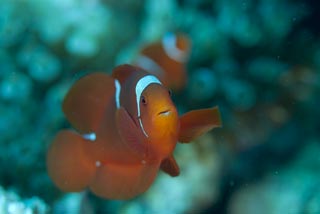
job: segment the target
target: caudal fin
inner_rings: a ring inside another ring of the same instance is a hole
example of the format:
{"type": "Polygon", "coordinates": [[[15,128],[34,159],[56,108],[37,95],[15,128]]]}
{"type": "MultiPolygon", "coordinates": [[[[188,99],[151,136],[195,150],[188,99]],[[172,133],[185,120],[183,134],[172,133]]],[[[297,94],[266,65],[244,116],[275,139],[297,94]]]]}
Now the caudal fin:
{"type": "Polygon", "coordinates": [[[95,177],[90,186],[91,191],[97,195],[104,198],[110,199],[123,200],[132,198],[146,191],[150,186],[154,180],[156,176],[159,169],[159,164],[153,164],[151,165],[147,163],[131,164],[118,164],[106,163],[99,168],[95,177]]]}
{"type": "Polygon", "coordinates": [[[47,169],[49,175],[53,181],[61,190],[74,192],[83,190],[89,183],[92,179],[96,171],[96,167],[93,161],[91,161],[88,155],[86,147],[87,141],[80,135],[68,130],[64,130],[59,132],[53,141],[49,148],[47,155],[47,169]]]}

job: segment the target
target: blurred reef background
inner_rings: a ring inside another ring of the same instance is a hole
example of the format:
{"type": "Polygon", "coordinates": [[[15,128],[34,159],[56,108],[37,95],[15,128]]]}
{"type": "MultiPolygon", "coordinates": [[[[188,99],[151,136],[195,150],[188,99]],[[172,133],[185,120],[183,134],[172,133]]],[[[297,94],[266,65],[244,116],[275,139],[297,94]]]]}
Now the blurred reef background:
{"type": "Polygon", "coordinates": [[[164,213],[171,214],[193,213],[268,214],[311,214],[320,213],[320,44],[319,3],[314,0],[106,0],[0,0],[0,202],[0,214],[40,214],[44,213],[65,214],[97,213],[150,214],[164,213]],[[181,175],[174,179],[160,172],[155,183],[145,194],[131,201],[111,201],[99,199],[87,192],[67,194],[59,191],[50,180],[45,170],[45,157],[48,144],[60,128],[68,126],[61,110],[61,103],[65,94],[74,81],[82,75],[96,70],[110,72],[116,65],[131,62],[141,47],[159,39],[168,31],[186,33],[192,42],[191,56],[187,66],[189,80],[186,89],[173,97],[180,111],[219,105],[222,115],[224,126],[198,139],[196,143],[185,146],[179,144],[175,155],[181,167],[181,175]]]}

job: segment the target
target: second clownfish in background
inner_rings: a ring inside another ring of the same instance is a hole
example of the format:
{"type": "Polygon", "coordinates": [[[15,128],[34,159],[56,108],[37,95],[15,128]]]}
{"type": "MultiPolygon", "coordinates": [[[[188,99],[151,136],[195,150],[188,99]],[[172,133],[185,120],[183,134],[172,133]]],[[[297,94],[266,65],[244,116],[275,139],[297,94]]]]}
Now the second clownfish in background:
{"type": "Polygon", "coordinates": [[[139,54],[134,61],[135,65],[140,67],[154,75],[158,77],[163,84],[174,91],[178,91],[184,88],[186,84],[187,80],[187,74],[185,66],[190,54],[191,45],[189,40],[186,35],[180,34],[176,34],[169,32],[164,35],[161,41],[156,42],[149,44],[142,48],[139,54]]]}
{"type": "Polygon", "coordinates": [[[153,182],[160,169],[172,176],[177,176],[181,172],[173,154],[177,141],[187,143],[213,128],[221,126],[220,115],[217,107],[191,111],[178,117],[177,109],[172,101],[168,90],[157,77],[137,67],[128,65],[122,65],[114,69],[111,76],[104,73],[92,73],[82,78],[76,82],[67,94],[63,102],[63,112],[75,130],[63,130],[58,133],[49,148],[47,156],[47,165],[48,173],[53,181],[61,190],[69,192],[81,191],[88,188],[95,194],[101,197],[109,199],[130,199],[146,191],[153,182]]]}

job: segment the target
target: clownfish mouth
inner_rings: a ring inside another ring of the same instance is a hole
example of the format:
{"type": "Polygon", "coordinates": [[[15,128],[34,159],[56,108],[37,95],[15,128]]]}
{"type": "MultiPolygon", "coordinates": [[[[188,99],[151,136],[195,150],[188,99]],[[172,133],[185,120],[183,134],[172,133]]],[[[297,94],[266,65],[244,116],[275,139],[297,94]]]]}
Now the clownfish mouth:
{"type": "Polygon", "coordinates": [[[167,110],[165,110],[158,113],[158,115],[163,116],[168,116],[171,112],[169,109],[167,110]]]}

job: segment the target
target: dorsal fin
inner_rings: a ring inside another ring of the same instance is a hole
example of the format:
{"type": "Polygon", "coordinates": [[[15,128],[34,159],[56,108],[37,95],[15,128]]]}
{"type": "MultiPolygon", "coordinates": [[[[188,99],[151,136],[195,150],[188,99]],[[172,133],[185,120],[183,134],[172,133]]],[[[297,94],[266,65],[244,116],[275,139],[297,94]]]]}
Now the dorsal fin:
{"type": "Polygon", "coordinates": [[[66,116],[75,129],[82,133],[88,133],[96,131],[102,122],[105,117],[105,113],[107,106],[113,104],[114,100],[115,92],[115,80],[111,77],[104,73],[100,72],[95,72],[97,73],[92,73],[78,80],[71,88],[65,97],[63,103],[63,111],[66,116]]]}
{"type": "Polygon", "coordinates": [[[112,72],[112,77],[116,79],[121,83],[119,84],[123,84],[128,77],[132,75],[132,73],[137,72],[139,70],[141,70],[141,68],[127,64],[123,64],[125,65],[121,65],[114,68],[112,72]]]}

